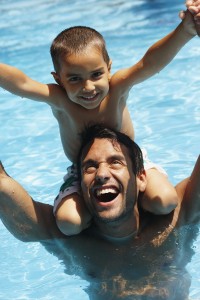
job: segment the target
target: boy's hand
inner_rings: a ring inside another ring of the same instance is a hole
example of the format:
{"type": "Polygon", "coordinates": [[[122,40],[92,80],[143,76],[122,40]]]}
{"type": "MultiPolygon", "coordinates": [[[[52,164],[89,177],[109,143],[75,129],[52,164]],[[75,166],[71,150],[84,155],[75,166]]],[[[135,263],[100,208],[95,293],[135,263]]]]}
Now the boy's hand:
{"type": "Polygon", "coordinates": [[[200,12],[200,0],[187,0],[186,2],[186,6],[189,11],[194,15],[198,15],[200,12]]]}
{"type": "Polygon", "coordinates": [[[199,34],[197,35],[200,36],[200,0],[187,0],[186,2],[186,6],[188,10],[186,12],[182,11],[181,11],[179,15],[182,20],[184,20],[184,25],[188,33],[189,33],[193,35],[199,34]]]}

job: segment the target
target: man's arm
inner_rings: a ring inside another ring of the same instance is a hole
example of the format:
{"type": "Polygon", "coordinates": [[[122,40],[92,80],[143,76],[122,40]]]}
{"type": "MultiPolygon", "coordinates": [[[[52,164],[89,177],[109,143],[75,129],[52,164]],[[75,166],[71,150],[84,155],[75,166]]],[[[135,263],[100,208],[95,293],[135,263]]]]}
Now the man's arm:
{"type": "Polygon", "coordinates": [[[180,198],[181,199],[182,199],[180,212],[179,217],[179,224],[183,224],[198,223],[200,222],[200,155],[197,160],[192,173],[189,179],[187,179],[177,185],[176,188],[178,194],[180,198]]]}
{"type": "Polygon", "coordinates": [[[127,69],[121,70],[117,72],[113,75],[113,81],[120,85],[125,91],[130,89],[132,86],[141,82],[152,76],[162,70],[165,66],[169,64],[183,46],[196,35],[196,32],[193,15],[188,11],[187,11],[184,18],[177,28],[165,37],[157,42],[152,46],[148,50],[142,59],[138,63],[131,67],[127,69]]]}
{"type": "Polygon", "coordinates": [[[66,92],[59,85],[55,84],[43,84],[36,81],[27,76],[27,75],[15,67],[0,63],[0,87],[12,93],[21,97],[43,102],[45,102],[51,105],[59,106],[59,100],[64,98],[66,98],[66,92]]]}
{"type": "Polygon", "coordinates": [[[8,175],[3,168],[2,164],[0,162],[0,217],[2,221],[6,227],[14,236],[20,240],[25,241],[38,241],[55,238],[61,238],[65,236],[58,230],[53,213],[53,207],[50,205],[34,201],[26,191],[15,180],[8,176],[8,175]]]}

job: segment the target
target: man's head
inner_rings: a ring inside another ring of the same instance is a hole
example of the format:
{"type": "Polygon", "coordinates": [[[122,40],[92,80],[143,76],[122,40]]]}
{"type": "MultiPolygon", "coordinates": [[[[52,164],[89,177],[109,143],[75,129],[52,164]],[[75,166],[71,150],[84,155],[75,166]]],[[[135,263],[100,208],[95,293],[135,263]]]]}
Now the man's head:
{"type": "Polygon", "coordinates": [[[81,178],[81,183],[84,200],[90,212],[97,221],[106,223],[119,221],[133,217],[134,209],[139,192],[143,192],[146,186],[146,181],[145,172],[143,166],[143,160],[142,153],[137,144],[124,134],[111,129],[106,128],[101,125],[94,125],[87,129],[82,135],[83,142],[78,161],[78,168],[81,178]]]}
{"type": "Polygon", "coordinates": [[[61,32],[54,40],[50,50],[55,70],[52,74],[57,83],[63,87],[66,91],[68,96],[71,101],[80,105],[87,109],[92,109],[98,106],[108,93],[109,89],[109,85],[111,62],[107,52],[104,37],[98,32],[91,28],[83,26],[75,26],[77,27],[72,27],[61,32]]]}

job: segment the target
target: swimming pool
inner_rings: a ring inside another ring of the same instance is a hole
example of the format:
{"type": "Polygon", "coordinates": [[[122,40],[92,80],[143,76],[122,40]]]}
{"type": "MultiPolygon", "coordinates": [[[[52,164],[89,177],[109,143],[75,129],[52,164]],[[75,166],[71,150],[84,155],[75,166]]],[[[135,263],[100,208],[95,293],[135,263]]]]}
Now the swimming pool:
{"type": "MultiPolygon", "coordinates": [[[[49,53],[49,48],[52,40],[64,28],[75,25],[85,25],[93,27],[100,31],[105,37],[110,55],[113,61],[113,72],[120,68],[128,66],[138,60],[145,52],[150,45],[173,29],[178,23],[178,11],[184,7],[181,0],[174,1],[154,0],[99,1],[91,0],[47,1],[43,0],[27,1],[9,1],[1,1],[0,39],[0,61],[16,66],[33,78],[42,82],[53,82],[51,75],[52,65],[49,53]]],[[[200,122],[200,92],[199,88],[200,78],[200,67],[198,63],[200,45],[198,37],[194,39],[186,45],[172,62],[159,74],[134,88],[130,95],[128,103],[135,126],[136,134],[136,141],[147,148],[150,158],[154,161],[161,164],[167,171],[171,180],[174,184],[189,175],[196,159],[199,154],[200,144],[199,136],[200,122]]],[[[45,105],[19,98],[1,90],[0,113],[0,140],[1,158],[8,172],[22,184],[34,198],[40,201],[51,203],[58,190],[68,162],[63,153],[58,132],[57,123],[52,117],[50,109],[45,105]]],[[[38,243],[25,244],[12,237],[1,223],[0,246],[1,261],[0,266],[0,299],[91,299],[86,290],[91,282],[82,276],[81,270],[70,270],[61,254],[53,256],[51,250],[47,251],[43,246],[38,243]]],[[[190,299],[200,299],[200,255],[199,251],[200,241],[198,237],[193,247],[194,253],[191,261],[186,267],[191,276],[190,299]]],[[[89,258],[82,256],[85,261],[89,258]]]]}

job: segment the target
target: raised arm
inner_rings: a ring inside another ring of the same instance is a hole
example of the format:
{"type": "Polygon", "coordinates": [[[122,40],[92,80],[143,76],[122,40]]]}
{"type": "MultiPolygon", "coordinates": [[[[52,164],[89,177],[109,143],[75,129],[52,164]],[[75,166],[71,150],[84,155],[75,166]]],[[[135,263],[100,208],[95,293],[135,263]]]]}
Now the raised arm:
{"type": "Polygon", "coordinates": [[[187,11],[184,18],[177,28],[169,34],[157,42],[152,46],[148,50],[140,61],[133,66],[127,69],[122,70],[114,74],[115,78],[119,80],[119,84],[121,84],[124,89],[130,89],[132,86],[141,82],[152,76],[162,70],[176,55],[183,46],[196,35],[196,31],[194,23],[193,16],[189,11],[187,11]],[[120,78],[124,79],[120,81],[120,78]]]}
{"type": "Polygon", "coordinates": [[[179,218],[179,223],[181,224],[200,223],[200,155],[197,160],[192,173],[189,179],[185,180],[179,184],[178,184],[176,188],[179,195],[182,200],[180,213],[179,218]]]}
{"type": "Polygon", "coordinates": [[[50,205],[34,201],[26,191],[15,180],[8,176],[0,162],[0,217],[2,221],[8,230],[17,238],[23,241],[39,241],[47,239],[65,237],[58,229],[56,225],[55,219],[53,215],[53,207],[50,205]]]}
{"type": "Polygon", "coordinates": [[[4,89],[12,93],[21,97],[43,102],[45,102],[51,105],[56,105],[61,97],[66,97],[66,93],[64,91],[59,85],[55,84],[43,84],[33,80],[17,68],[1,63],[0,64],[0,86],[4,89]]]}

